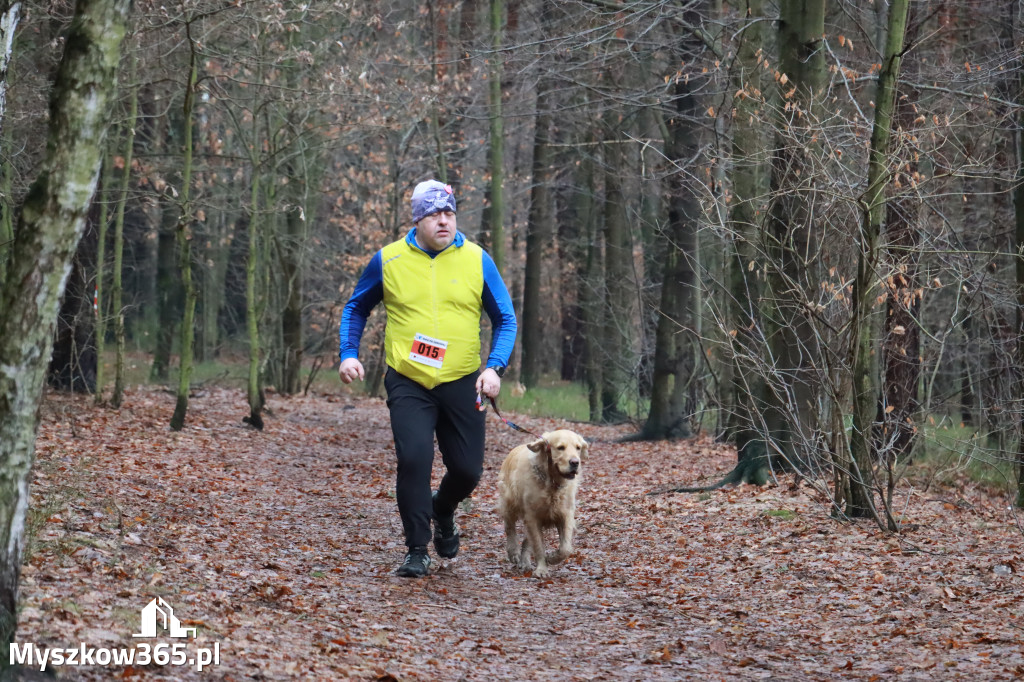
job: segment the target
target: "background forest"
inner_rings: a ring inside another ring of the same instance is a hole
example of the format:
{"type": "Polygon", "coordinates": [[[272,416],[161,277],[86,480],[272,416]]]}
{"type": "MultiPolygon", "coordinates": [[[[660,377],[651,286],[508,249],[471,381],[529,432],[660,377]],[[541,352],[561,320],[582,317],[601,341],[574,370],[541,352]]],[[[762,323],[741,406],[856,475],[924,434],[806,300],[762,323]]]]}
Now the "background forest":
{"type": "MultiPolygon", "coordinates": [[[[585,386],[592,422],[636,421],[641,439],[677,438],[704,431],[737,443],[739,462],[729,481],[763,482],[776,471],[794,469],[829,496],[838,515],[863,516],[896,530],[892,493],[905,464],[946,438],[958,438],[961,452],[1009,472],[1021,458],[1024,280],[1020,110],[1024,97],[1021,10],[1015,0],[925,1],[450,0],[296,3],[188,0],[170,3],[134,2],[121,52],[118,87],[96,192],[61,310],[49,380],[119,406],[125,386],[125,356],[144,357],[155,381],[178,379],[177,429],[185,424],[192,362],[249,360],[249,422],[260,426],[264,387],[288,395],[306,390],[310,372],[336,364],[338,314],[372,252],[409,229],[408,195],[415,183],[432,176],[453,184],[459,201],[459,228],[492,252],[516,301],[522,330],[511,372],[527,391],[558,380],[585,386]],[[113,377],[96,359],[115,353],[113,377]]],[[[44,157],[49,95],[74,7],[69,2],[2,2],[8,44],[0,153],[0,281],[7,276],[21,206],[44,157]]],[[[377,314],[363,338],[369,393],[381,391],[383,318],[377,314]]]]}

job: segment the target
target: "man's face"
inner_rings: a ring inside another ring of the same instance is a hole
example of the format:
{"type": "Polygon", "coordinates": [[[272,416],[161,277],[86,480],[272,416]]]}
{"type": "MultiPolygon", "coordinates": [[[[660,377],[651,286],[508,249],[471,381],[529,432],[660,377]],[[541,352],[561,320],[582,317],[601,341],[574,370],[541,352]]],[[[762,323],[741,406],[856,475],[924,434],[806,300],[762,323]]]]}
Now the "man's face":
{"type": "Polygon", "coordinates": [[[441,211],[424,217],[417,223],[416,238],[420,246],[427,250],[434,251],[442,251],[452,243],[456,234],[456,216],[454,212],[448,211],[441,211]]]}

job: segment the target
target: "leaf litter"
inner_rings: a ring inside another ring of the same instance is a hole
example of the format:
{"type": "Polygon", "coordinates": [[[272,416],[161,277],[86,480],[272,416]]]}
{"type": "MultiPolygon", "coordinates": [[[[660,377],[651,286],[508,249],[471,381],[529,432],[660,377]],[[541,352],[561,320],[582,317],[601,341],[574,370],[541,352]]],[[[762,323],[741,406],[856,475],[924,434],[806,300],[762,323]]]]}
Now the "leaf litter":
{"type": "MultiPolygon", "coordinates": [[[[220,646],[220,664],[199,673],[187,667],[61,668],[63,679],[284,680],[481,680],[542,678],[551,680],[720,679],[1017,679],[1024,674],[1021,534],[1006,500],[969,485],[921,496],[905,485],[914,530],[897,537],[865,522],[843,524],[831,518],[826,503],[805,486],[745,486],[698,495],[649,495],[669,485],[709,479],[730,470],[735,451],[707,440],[618,444],[625,428],[573,424],[593,445],[580,483],[577,553],[541,581],[511,568],[504,556],[504,533],[495,509],[497,473],[504,455],[524,438],[490,417],[484,476],[475,494],[459,513],[463,549],[454,561],[435,558],[430,577],[415,581],[393,575],[405,552],[394,496],[395,463],[387,410],[382,400],[338,395],[287,398],[270,394],[264,432],[243,425],[244,394],[230,389],[206,389],[194,396],[184,432],[167,430],[174,399],[155,388],[130,391],[120,413],[93,406],[90,397],[50,394],[42,406],[16,641],[43,647],[137,647],[141,607],[160,595],[198,636],[188,646],[220,646]]],[[[537,432],[568,426],[551,419],[519,417],[515,421],[537,432]]],[[[437,457],[434,485],[443,472],[437,457]]]]}

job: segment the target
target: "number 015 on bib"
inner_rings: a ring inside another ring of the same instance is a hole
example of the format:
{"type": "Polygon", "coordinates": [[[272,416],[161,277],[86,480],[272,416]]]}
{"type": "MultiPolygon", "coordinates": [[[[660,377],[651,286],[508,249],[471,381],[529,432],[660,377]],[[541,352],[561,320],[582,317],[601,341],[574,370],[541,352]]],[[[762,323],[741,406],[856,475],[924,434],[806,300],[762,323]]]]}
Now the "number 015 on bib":
{"type": "Polygon", "coordinates": [[[448,342],[417,333],[414,338],[409,358],[412,361],[436,368],[441,368],[442,366],[448,342]]]}

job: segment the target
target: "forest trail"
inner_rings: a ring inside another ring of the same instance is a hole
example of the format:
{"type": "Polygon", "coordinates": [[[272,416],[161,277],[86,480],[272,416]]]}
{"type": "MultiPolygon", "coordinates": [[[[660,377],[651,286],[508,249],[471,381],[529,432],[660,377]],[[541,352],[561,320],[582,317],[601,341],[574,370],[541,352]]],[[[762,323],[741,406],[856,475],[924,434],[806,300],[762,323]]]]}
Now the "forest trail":
{"type": "MultiPolygon", "coordinates": [[[[247,406],[242,392],[215,388],[197,392],[183,433],[167,430],[174,397],[154,389],[135,389],[119,413],[91,405],[91,397],[48,396],[44,403],[32,492],[31,539],[23,574],[18,642],[54,647],[137,647],[141,608],[160,595],[186,627],[198,628],[187,649],[219,645],[220,663],[200,673],[178,666],[62,667],[61,679],[376,680],[903,679],[1014,679],[1024,675],[1021,534],[1006,502],[969,487],[951,490],[903,488],[914,530],[896,538],[865,522],[845,526],[829,518],[825,501],[805,486],[748,486],[701,495],[647,495],[665,485],[711,480],[730,468],[735,454],[708,441],[615,444],[623,428],[569,425],[593,442],[579,494],[577,554],[541,581],[512,569],[504,557],[503,527],[495,512],[497,471],[507,450],[526,439],[489,414],[486,472],[468,510],[459,511],[463,550],[455,560],[436,560],[426,580],[400,579],[393,574],[405,551],[393,495],[394,457],[386,406],[381,400],[334,396],[269,398],[266,431],[256,432],[240,422],[247,406]]],[[[536,432],[567,426],[557,421],[514,415],[511,419],[536,432]]]]}

